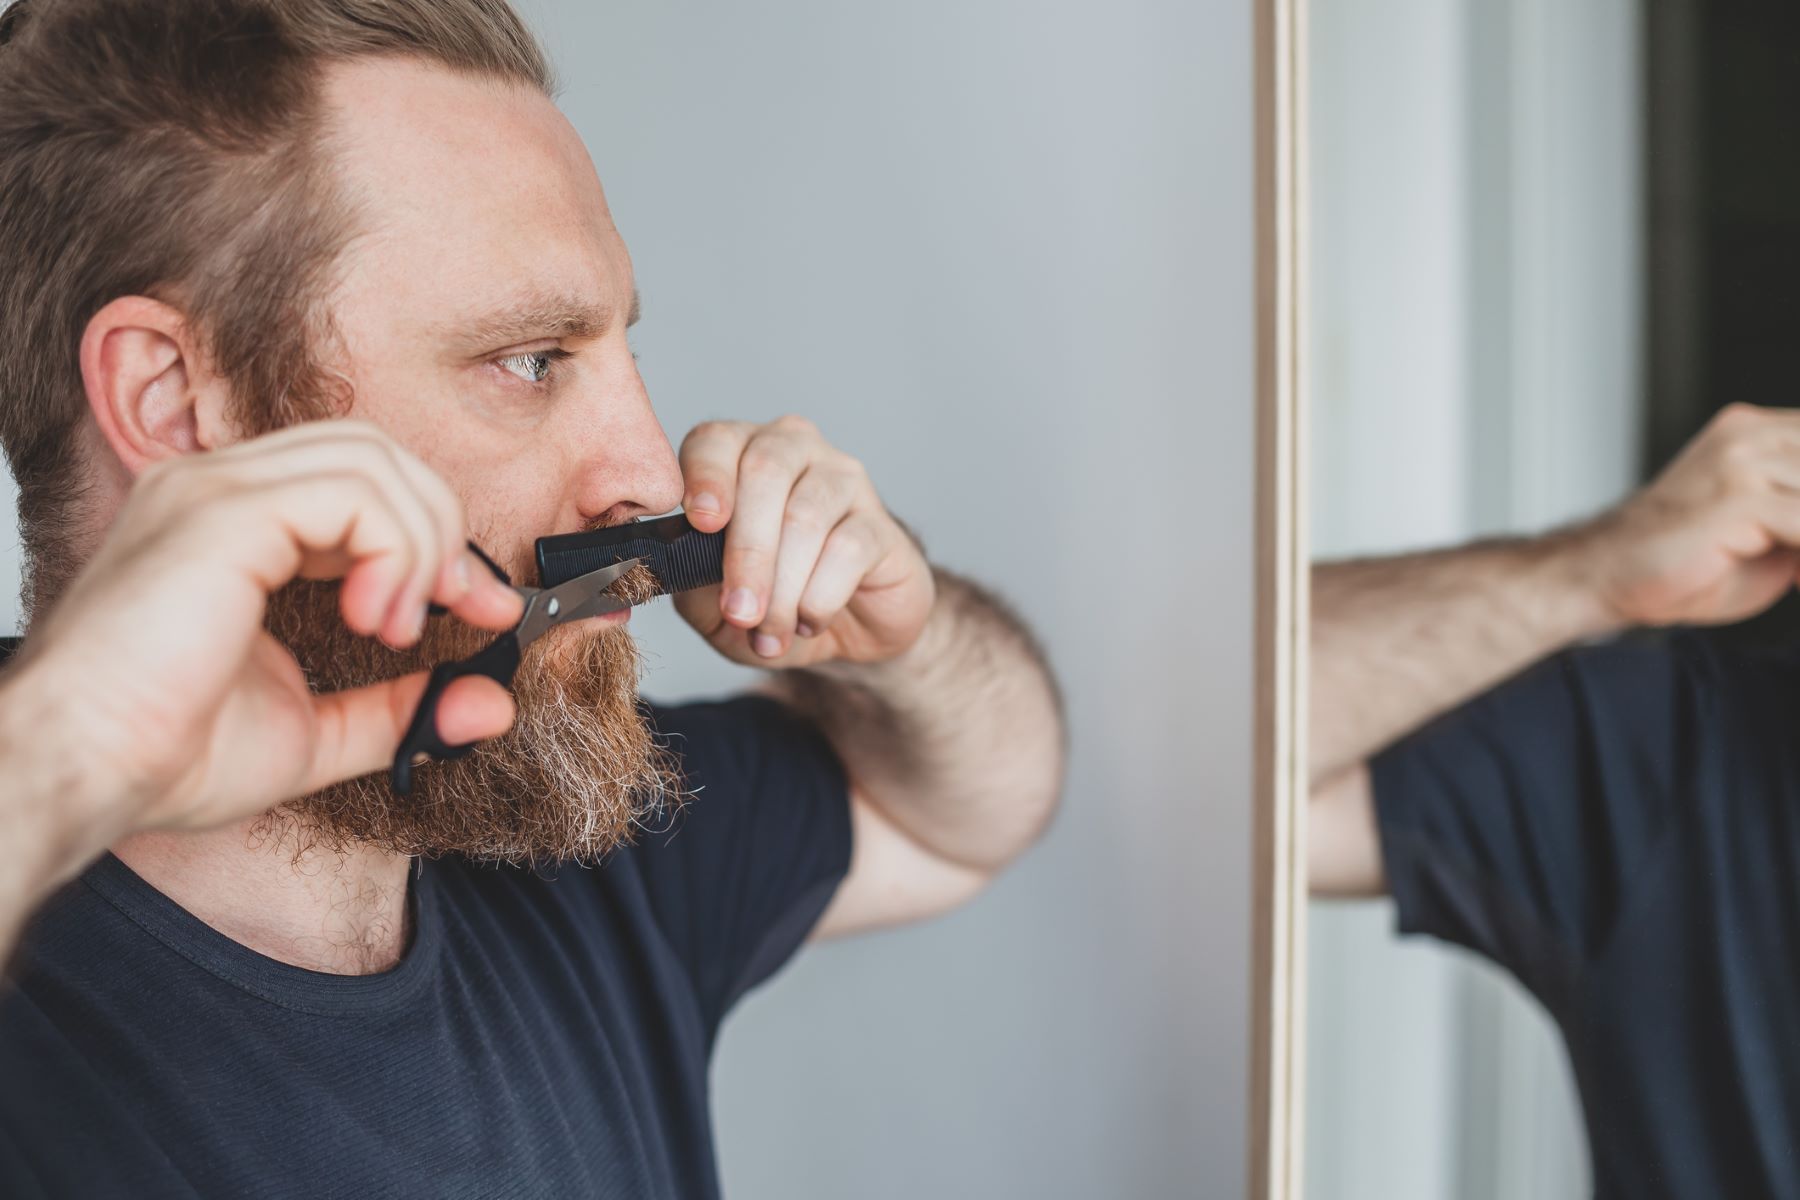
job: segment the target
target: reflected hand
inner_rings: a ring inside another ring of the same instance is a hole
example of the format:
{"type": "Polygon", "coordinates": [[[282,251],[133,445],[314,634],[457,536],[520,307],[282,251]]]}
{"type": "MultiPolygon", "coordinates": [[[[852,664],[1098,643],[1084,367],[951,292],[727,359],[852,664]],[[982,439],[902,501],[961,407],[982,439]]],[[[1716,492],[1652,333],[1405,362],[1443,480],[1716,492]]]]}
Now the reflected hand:
{"type": "Polygon", "coordinates": [[[688,519],[698,529],[709,533],[728,526],[722,586],[678,594],[675,604],[684,617],[727,657],[744,664],[774,667],[801,667],[833,660],[867,663],[891,659],[914,645],[932,610],[936,591],[930,567],[916,543],[884,507],[861,463],[830,445],[808,420],[787,416],[771,423],[711,422],[696,427],[684,441],[680,453],[688,519]]]}
{"type": "Polygon", "coordinates": [[[1619,623],[1640,625],[1721,624],[1749,617],[1770,606],[1794,584],[1800,568],[1800,412],[1735,405],[1720,412],[1653,483],[1625,503],[1576,532],[1571,541],[1572,564],[1590,579],[1609,615],[1619,623]]]}

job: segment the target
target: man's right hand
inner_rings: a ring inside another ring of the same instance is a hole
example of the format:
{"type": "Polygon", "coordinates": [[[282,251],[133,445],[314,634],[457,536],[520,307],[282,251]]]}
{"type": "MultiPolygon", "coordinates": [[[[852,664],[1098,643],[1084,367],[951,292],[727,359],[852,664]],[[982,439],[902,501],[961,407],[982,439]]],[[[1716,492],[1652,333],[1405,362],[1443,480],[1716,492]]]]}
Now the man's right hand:
{"type": "MultiPolygon", "coordinates": [[[[196,828],[247,817],[339,780],[381,768],[390,760],[425,684],[423,673],[333,695],[313,696],[295,659],[262,626],[268,595],[295,578],[342,578],[341,613],[351,629],[401,647],[417,640],[429,601],[484,629],[504,629],[519,617],[519,595],[495,580],[469,553],[462,506],[444,482],[378,430],[361,422],[329,421],[293,428],[233,447],[163,463],[142,474],[94,559],[31,635],[0,691],[10,776],[24,746],[31,761],[59,760],[55,804],[86,801],[84,818],[113,836],[148,828],[196,828]]],[[[494,736],[511,726],[511,698],[489,680],[465,679],[446,691],[439,729],[452,743],[494,736]]]]}
{"type": "Polygon", "coordinates": [[[1770,606],[1794,584],[1800,567],[1800,412],[1735,405],[1720,412],[1650,486],[1573,534],[1567,552],[1582,558],[1601,604],[1619,626],[1726,623],[1747,618],[1770,606]]]}

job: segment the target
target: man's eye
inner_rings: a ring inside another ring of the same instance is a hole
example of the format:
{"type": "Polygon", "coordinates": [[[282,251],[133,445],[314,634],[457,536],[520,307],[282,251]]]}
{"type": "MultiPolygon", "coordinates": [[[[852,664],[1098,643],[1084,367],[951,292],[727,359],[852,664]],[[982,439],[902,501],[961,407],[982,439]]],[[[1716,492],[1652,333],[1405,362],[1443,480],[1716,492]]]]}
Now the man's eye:
{"type": "Polygon", "coordinates": [[[557,352],[547,350],[508,355],[497,360],[499,366],[527,382],[540,383],[549,377],[553,363],[562,355],[557,352]]]}

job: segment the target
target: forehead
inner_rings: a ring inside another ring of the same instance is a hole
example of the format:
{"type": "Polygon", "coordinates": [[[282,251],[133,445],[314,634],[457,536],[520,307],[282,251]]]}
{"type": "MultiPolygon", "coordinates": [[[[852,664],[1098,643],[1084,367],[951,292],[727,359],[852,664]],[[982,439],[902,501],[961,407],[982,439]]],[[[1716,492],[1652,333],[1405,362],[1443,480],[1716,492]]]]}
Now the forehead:
{"type": "Polygon", "coordinates": [[[379,297],[378,309],[395,322],[427,314],[434,320],[453,320],[459,311],[475,317],[511,296],[529,292],[579,296],[600,304],[617,304],[630,290],[630,266],[589,156],[573,128],[548,98],[533,88],[469,75],[406,59],[370,59],[329,67],[324,80],[332,168],[356,215],[356,234],[345,253],[344,298],[354,306],[359,295],[379,297]]]}

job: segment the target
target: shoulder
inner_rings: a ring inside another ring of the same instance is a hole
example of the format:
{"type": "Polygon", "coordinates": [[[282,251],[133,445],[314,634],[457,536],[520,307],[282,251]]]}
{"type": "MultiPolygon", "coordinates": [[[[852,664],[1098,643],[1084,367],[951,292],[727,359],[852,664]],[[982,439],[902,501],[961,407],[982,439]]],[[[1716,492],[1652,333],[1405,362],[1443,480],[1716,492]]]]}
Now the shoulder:
{"type": "Polygon", "coordinates": [[[792,709],[770,696],[754,693],[745,693],[727,697],[675,704],[644,701],[643,708],[652,727],[667,740],[689,742],[698,739],[718,739],[732,742],[769,737],[806,737],[816,735],[815,727],[792,709]]]}
{"type": "Polygon", "coordinates": [[[686,790],[728,787],[794,774],[842,776],[842,766],[817,725],[768,695],[746,694],[728,698],[675,705],[645,703],[646,716],[659,739],[676,761],[686,790]]]}

